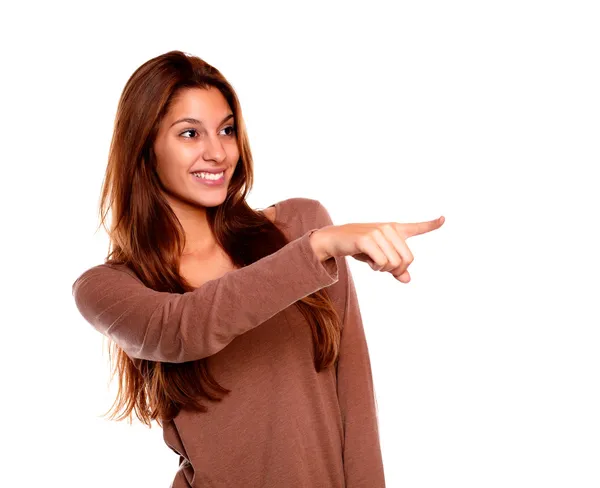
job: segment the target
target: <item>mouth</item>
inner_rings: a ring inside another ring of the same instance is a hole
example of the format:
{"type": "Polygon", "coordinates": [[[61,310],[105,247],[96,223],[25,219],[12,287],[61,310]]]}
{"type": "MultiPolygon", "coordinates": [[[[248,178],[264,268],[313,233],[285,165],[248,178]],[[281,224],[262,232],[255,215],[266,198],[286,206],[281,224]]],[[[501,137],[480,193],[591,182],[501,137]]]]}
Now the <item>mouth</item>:
{"type": "Polygon", "coordinates": [[[217,185],[222,184],[225,180],[225,169],[218,172],[210,171],[203,172],[205,171],[191,173],[193,178],[197,181],[204,184],[209,185],[217,185]]]}
{"type": "Polygon", "coordinates": [[[223,167],[219,168],[215,168],[199,169],[192,172],[193,173],[206,173],[217,174],[223,172],[227,170],[227,167],[223,167]]]}

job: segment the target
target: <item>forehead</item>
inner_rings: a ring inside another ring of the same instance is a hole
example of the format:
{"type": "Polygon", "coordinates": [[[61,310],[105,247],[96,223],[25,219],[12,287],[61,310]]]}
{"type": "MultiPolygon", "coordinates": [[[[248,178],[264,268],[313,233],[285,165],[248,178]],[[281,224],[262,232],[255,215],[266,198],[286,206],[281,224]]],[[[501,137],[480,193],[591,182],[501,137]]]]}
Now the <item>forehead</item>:
{"type": "Polygon", "coordinates": [[[217,88],[210,87],[208,88],[187,88],[181,89],[173,99],[166,118],[172,121],[179,117],[192,117],[207,123],[219,123],[231,110],[224,96],[217,88]]]}

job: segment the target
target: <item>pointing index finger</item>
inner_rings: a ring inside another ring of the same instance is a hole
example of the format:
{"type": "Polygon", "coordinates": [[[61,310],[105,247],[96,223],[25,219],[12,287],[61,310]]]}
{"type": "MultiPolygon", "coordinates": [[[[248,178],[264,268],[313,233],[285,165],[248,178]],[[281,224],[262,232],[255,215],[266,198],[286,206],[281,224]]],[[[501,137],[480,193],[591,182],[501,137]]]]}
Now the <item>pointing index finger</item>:
{"type": "Polygon", "coordinates": [[[410,237],[422,234],[438,229],[445,221],[445,219],[442,215],[440,218],[429,221],[414,223],[402,224],[403,228],[407,235],[407,237],[410,237]]]}

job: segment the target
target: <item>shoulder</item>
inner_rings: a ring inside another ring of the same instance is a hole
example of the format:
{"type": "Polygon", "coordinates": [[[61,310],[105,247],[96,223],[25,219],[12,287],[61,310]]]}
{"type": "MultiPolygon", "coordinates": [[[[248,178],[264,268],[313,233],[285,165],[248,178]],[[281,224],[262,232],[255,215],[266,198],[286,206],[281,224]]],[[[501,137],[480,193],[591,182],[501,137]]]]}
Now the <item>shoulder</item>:
{"type": "Polygon", "coordinates": [[[273,205],[276,210],[275,220],[290,225],[299,225],[304,229],[310,229],[316,227],[322,227],[328,225],[332,225],[332,220],[328,210],[319,200],[305,197],[293,197],[278,202],[273,205]]]}
{"type": "Polygon", "coordinates": [[[329,213],[319,200],[305,197],[292,197],[277,202],[269,206],[262,212],[272,221],[291,239],[299,237],[309,230],[332,224],[329,213]]]}

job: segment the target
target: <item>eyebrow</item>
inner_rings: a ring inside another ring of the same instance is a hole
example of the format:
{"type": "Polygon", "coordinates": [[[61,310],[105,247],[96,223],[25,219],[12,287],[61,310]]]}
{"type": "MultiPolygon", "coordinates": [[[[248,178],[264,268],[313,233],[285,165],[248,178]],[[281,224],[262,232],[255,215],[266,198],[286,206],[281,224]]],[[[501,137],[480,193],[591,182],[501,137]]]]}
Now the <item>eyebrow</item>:
{"type": "MultiPolygon", "coordinates": [[[[204,125],[202,121],[199,120],[194,118],[187,117],[178,120],[171,124],[170,128],[171,127],[179,123],[185,122],[200,125],[204,125]]],[[[228,115],[220,122],[219,126],[220,125],[222,124],[226,121],[234,116],[232,113],[228,115]]]]}

